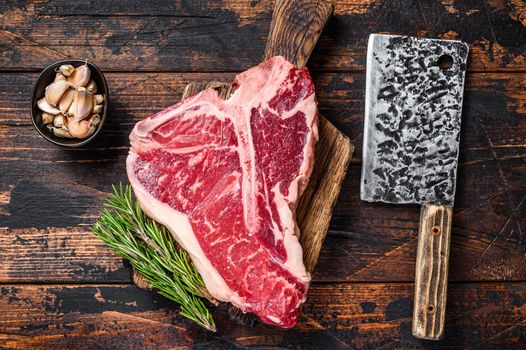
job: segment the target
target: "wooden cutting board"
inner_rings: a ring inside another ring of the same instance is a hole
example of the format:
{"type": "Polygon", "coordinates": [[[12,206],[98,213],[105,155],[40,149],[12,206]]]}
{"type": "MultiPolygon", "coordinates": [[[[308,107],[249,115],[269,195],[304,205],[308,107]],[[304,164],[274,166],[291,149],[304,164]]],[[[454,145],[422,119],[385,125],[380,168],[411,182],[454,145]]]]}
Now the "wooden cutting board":
{"type": "MultiPolygon", "coordinates": [[[[316,145],[315,152],[315,161],[313,171],[307,187],[299,201],[296,214],[301,234],[299,240],[303,248],[305,267],[310,273],[314,271],[325,236],[327,232],[332,215],[332,211],[340,191],[354,148],[350,140],[345,136],[324,117],[320,115],[319,122],[319,140],[316,145]]],[[[263,60],[278,55],[282,55],[297,66],[302,68],[306,64],[322,30],[332,11],[332,4],[324,1],[309,0],[305,1],[297,0],[278,0],[275,5],[271,27],[263,60]]],[[[186,86],[182,99],[189,97],[207,88],[214,88],[224,100],[231,95],[231,83],[214,82],[193,82],[186,86]]],[[[134,271],[134,281],[138,286],[147,288],[148,285],[139,274],[134,271]]]]}

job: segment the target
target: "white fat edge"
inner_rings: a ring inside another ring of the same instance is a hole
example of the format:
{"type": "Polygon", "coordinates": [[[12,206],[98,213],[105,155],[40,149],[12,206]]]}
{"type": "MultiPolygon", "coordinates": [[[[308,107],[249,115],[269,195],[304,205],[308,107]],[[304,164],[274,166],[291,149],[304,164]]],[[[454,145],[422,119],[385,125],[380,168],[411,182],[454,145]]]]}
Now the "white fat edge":
{"type": "MultiPolygon", "coordinates": [[[[242,105],[250,106],[249,111],[253,107],[258,107],[261,109],[267,109],[274,114],[279,115],[279,113],[268,105],[268,102],[274,98],[278,87],[280,88],[291,70],[296,68],[282,56],[276,56],[268,60],[280,61],[281,64],[273,64],[270,73],[264,75],[262,70],[257,66],[237,76],[235,81],[250,79],[251,84],[242,84],[226,102],[231,105],[242,105]],[[255,85],[260,85],[256,94],[251,89],[255,85]],[[255,101],[261,101],[260,106],[255,106],[255,101]],[[260,84],[253,84],[254,80],[260,84]],[[247,97],[251,97],[249,100],[247,97]]],[[[282,86],[286,88],[287,84],[282,86]]]]}
{"type": "Polygon", "coordinates": [[[264,316],[273,322],[277,324],[281,324],[282,322],[280,321],[282,320],[277,317],[270,315],[268,315],[264,316]]]}
{"type": "Polygon", "coordinates": [[[277,88],[288,88],[292,83],[283,84],[291,70],[295,68],[292,64],[285,60],[284,59],[283,64],[279,65],[274,65],[272,70],[268,77],[267,81],[264,87],[256,95],[258,100],[263,101],[267,105],[264,107],[268,107],[268,102],[273,99],[276,95],[277,88]]]}
{"type": "Polygon", "coordinates": [[[250,304],[246,302],[246,297],[242,297],[236,292],[234,292],[231,297],[231,298],[230,302],[236,307],[240,309],[244,313],[246,313],[247,312],[243,310],[245,310],[251,306],[250,304]]]}
{"type": "Polygon", "coordinates": [[[311,280],[310,274],[306,270],[303,260],[303,251],[298,239],[299,235],[299,230],[293,213],[289,203],[279,189],[279,182],[271,190],[274,194],[274,201],[282,226],[282,238],[287,256],[287,260],[282,265],[293,275],[306,284],[311,280]]]}
{"type": "Polygon", "coordinates": [[[282,56],[276,56],[259,65],[237,75],[235,81],[239,83],[239,87],[225,102],[231,105],[245,105],[254,106],[253,100],[264,101],[270,101],[275,95],[276,89],[271,87],[279,87],[288,74],[291,69],[296,68],[282,56]],[[270,65],[271,69],[270,72],[266,69],[262,69],[260,65],[270,65]],[[243,83],[246,80],[250,80],[250,84],[243,83]],[[269,63],[275,61],[278,63],[269,63]]]}
{"type": "Polygon", "coordinates": [[[315,143],[319,140],[318,119],[317,106],[314,94],[307,99],[300,102],[301,107],[305,115],[307,125],[309,130],[306,136],[306,141],[303,150],[303,161],[300,167],[298,176],[292,181],[289,187],[289,194],[287,197],[288,202],[296,205],[299,198],[305,189],[312,171],[314,164],[314,153],[315,143]]]}
{"type": "Polygon", "coordinates": [[[238,294],[231,290],[218,272],[207,258],[196,237],[190,222],[186,216],[167,205],[159,201],[148,193],[140,183],[132,171],[134,162],[137,158],[137,154],[131,149],[126,162],[127,167],[128,177],[140,206],[147,215],[154,220],[167,227],[181,247],[187,252],[198,270],[205,283],[206,288],[213,297],[221,301],[230,302],[240,305],[244,305],[244,299],[239,297],[238,294]]]}

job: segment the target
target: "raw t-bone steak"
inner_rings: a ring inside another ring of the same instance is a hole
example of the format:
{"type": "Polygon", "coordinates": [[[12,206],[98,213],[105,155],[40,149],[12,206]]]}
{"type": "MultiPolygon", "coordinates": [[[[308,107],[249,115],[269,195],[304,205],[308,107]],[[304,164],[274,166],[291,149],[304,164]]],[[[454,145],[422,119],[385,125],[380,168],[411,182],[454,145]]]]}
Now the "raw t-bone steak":
{"type": "Polygon", "coordinates": [[[147,214],[167,227],[182,247],[188,251],[204,280],[208,290],[215,298],[232,303],[244,311],[255,313],[265,322],[287,328],[296,325],[300,304],[304,301],[310,279],[302,260],[302,249],[298,241],[299,230],[295,220],[296,202],[305,188],[312,169],[314,145],[318,137],[317,120],[317,107],[312,80],[306,68],[297,69],[282,57],[276,56],[238,75],[234,82],[235,91],[229,99],[223,101],[213,89],[203,91],[138,123],[130,135],[131,147],[127,162],[127,173],[139,202],[147,214]]]}

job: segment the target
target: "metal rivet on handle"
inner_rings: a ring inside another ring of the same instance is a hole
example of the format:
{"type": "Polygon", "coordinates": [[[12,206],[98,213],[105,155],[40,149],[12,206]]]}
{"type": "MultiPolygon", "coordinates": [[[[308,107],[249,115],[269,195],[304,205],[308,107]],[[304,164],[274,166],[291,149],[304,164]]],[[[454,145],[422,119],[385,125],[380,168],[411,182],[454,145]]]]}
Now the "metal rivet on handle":
{"type": "Polygon", "coordinates": [[[437,236],[441,234],[441,230],[440,226],[433,226],[431,229],[431,231],[432,235],[437,236]]]}
{"type": "Polygon", "coordinates": [[[429,304],[427,307],[427,313],[430,314],[434,314],[435,312],[435,306],[433,304],[429,304]]]}

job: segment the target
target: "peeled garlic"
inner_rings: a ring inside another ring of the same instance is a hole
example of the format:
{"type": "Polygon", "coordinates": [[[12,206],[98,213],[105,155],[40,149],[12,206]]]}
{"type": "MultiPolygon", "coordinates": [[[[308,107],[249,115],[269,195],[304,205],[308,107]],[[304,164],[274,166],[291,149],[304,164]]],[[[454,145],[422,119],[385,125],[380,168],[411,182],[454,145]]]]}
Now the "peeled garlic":
{"type": "Polygon", "coordinates": [[[87,91],[88,90],[94,94],[97,92],[97,86],[95,82],[93,81],[95,80],[90,80],[87,86],[86,87],[87,91]]]}
{"type": "Polygon", "coordinates": [[[68,128],[69,132],[73,137],[80,138],[86,138],[93,134],[101,118],[97,115],[93,115],[90,119],[78,120],[75,117],[71,116],[68,117],[68,128]]]}
{"type": "Polygon", "coordinates": [[[49,124],[54,122],[54,118],[55,116],[49,113],[45,112],[43,112],[42,115],[42,120],[43,124],[49,124]]]}
{"type": "Polygon", "coordinates": [[[55,107],[51,106],[47,101],[45,97],[41,99],[37,102],[37,104],[38,108],[44,112],[54,115],[61,113],[61,111],[55,107]]]}
{"type": "Polygon", "coordinates": [[[72,113],[75,119],[75,120],[79,121],[89,116],[93,109],[94,105],[94,101],[93,94],[85,88],[81,87],[77,89],[74,100],[68,112],[72,113]]]}
{"type": "Polygon", "coordinates": [[[59,70],[64,76],[69,77],[73,73],[75,69],[72,65],[66,64],[59,66],[59,70]]]}
{"type": "Polygon", "coordinates": [[[62,73],[58,72],[57,72],[55,76],[54,82],[62,80],[64,80],[65,82],[66,78],[62,73]]]}
{"type": "Polygon", "coordinates": [[[102,105],[98,104],[94,106],[92,112],[95,114],[97,114],[101,112],[102,110],[102,105]]]}
{"type": "Polygon", "coordinates": [[[70,132],[62,128],[52,127],[51,126],[50,131],[56,136],[64,138],[72,138],[75,136],[72,136],[70,132]]]}
{"type": "Polygon", "coordinates": [[[58,128],[63,128],[67,120],[65,121],[64,115],[60,114],[54,117],[53,125],[58,128]]]}
{"type": "Polygon", "coordinates": [[[104,100],[104,95],[100,94],[98,94],[94,96],[95,100],[95,103],[98,104],[102,104],[102,103],[104,100]]]}
{"type": "Polygon", "coordinates": [[[76,93],[75,89],[70,88],[65,92],[60,100],[58,107],[63,112],[69,111],[68,110],[72,104],[76,93]]]}
{"type": "Polygon", "coordinates": [[[48,103],[52,106],[56,107],[60,100],[63,95],[66,91],[71,85],[70,83],[64,80],[60,80],[55,82],[54,82],[46,88],[45,97],[48,103]]]}
{"type": "Polygon", "coordinates": [[[91,73],[90,69],[87,64],[85,64],[76,68],[68,78],[67,80],[71,83],[78,87],[83,87],[87,85],[89,83],[90,79],[91,73]]]}

